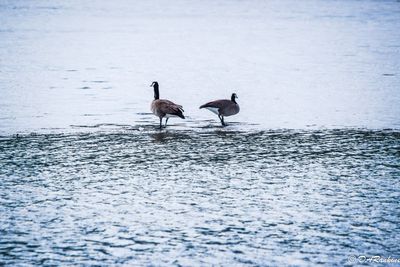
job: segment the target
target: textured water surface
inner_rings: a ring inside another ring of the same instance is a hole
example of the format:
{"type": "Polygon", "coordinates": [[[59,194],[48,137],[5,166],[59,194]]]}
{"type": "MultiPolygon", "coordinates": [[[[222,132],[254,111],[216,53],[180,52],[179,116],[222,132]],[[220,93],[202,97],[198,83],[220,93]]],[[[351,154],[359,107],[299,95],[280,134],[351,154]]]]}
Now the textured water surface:
{"type": "Polygon", "coordinates": [[[399,254],[400,213],[398,207],[400,196],[400,134],[394,131],[340,130],[302,131],[284,130],[244,132],[226,129],[211,129],[203,131],[159,131],[146,128],[121,131],[73,134],[30,135],[0,138],[0,233],[0,262],[11,265],[20,264],[90,264],[187,265],[305,265],[321,263],[341,266],[350,255],[378,255],[394,257],[399,254]]]}

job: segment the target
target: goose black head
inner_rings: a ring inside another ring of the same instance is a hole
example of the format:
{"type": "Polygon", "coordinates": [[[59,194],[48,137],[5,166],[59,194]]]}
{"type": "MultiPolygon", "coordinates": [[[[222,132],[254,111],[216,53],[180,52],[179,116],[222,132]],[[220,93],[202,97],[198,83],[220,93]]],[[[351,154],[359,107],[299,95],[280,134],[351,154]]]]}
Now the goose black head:
{"type": "Polygon", "coordinates": [[[237,93],[233,93],[231,97],[231,101],[232,101],[236,103],[235,99],[239,97],[235,94],[237,93]]]}
{"type": "Polygon", "coordinates": [[[159,86],[157,81],[155,81],[149,86],[152,87],[154,88],[154,99],[159,99],[159,86]]]}
{"type": "Polygon", "coordinates": [[[153,81],[151,85],[149,86],[152,87],[156,87],[157,86],[158,88],[158,82],[157,81],[153,81]]]}

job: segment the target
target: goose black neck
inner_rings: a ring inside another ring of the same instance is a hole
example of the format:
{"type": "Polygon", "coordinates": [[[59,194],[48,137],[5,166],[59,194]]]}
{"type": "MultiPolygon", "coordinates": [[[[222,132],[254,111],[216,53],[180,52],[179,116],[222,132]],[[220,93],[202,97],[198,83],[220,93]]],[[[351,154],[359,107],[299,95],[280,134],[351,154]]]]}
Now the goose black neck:
{"type": "Polygon", "coordinates": [[[154,86],[154,98],[155,100],[159,99],[159,88],[158,83],[155,83],[154,86]]]}

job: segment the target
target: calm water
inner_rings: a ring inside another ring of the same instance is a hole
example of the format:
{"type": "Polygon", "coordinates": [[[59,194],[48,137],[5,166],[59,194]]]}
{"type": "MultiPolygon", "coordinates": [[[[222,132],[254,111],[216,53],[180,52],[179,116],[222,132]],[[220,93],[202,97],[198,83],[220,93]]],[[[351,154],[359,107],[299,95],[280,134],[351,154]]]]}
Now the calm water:
{"type": "Polygon", "coordinates": [[[345,265],[349,257],[362,255],[400,258],[400,213],[398,207],[400,196],[400,72],[400,1],[207,1],[73,1],[50,1],[0,1],[0,265],[15,266],[44,265],[87,265],[224,266],[345,265]],[[158,119],[149,113],[153,92],[149,86],[153,80],[159,81],[161,96],[183,105],[187,120],[171,119],[167,130],[157,131],[158,119]],[[241,112],[236,116],[227,118],[228,127],[222,129],[215,114],[197,108],[212,99],[229,97],[233,91],[238,93],[241,112]]]}
{"type": "Polygon", "coordinates": [[[400,128],[400,89],[400,1],[354,1],[350,0],[330,1],[317,0],[301,1],[191,1],[181,0],[171,1],[153,0],[132,2],[127,0],[82,2],[78,0],[64,1],[3,1],[0,6],[0,134],[13,134],[17,132],[71,132],[71,125],[88,126],[107,123],[133,125],[158,122],[155,118],[142,114],[148,112],[153,93],[149,86],[154,79],[160,82],[160,95],[184,106],[188,120],[183,123],[186,128],[196,127],[196,123],[216,117],[207,111],[197,108],[212,99],[227,98],[234,92],[238,94],[242,112],[228,121],[245,122],[259,125],[258,129],[325,127],[329,128],[358,127],[379,129],[384,128],[400,128]]]}

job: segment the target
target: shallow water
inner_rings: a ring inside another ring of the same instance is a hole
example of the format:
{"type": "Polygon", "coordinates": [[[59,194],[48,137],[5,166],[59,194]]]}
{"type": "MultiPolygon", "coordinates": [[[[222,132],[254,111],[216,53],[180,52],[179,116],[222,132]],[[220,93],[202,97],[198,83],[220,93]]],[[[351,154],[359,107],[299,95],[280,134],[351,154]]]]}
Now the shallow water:
{"type": "Polygon", "coordinates": [[[0,1],[0,265],[16,266],[33,265],[85,265],[226,266],[345,265],[349,257],[362,255],[400,258],[400,216],[399,212],[400,142],[400,72],[400,1],[207,1],[101,1],[43,1],[0,1]],[[159,81],[161,96],[184,105],[186,120],[170,119],[168,129],[157,130],[158,119],[149,113],[153,92],[149,86],[153,80],[159,81]],[[215,114],[197,108],[209,100],[229,97],[233,91],[238,93],[241,113],[227,119],[228,127],[221,127],[215,114]]]}
{"type": "Polygon", "coordinates": [[[153,80],[159,81],[161,97],[170,99],[184,106],[185,114],[193,121],[184,121],[186,128],[196,127],[196,122],[217,118],[207,111],[199,110],[199,106],[211,100],[229,97],[233,91],[238,94],[242,112],[226,121],[256,123],[260,129],[293,128],[297,129],[312,128],[400,128],[400,89],[400,56],[400,3],[396,1],[277,1],[168,1],[156,0],[131,2],[126,0],[89,2],[44,0],[40,1],[1,1],[0,6],[0,134],[74,131],[71,125],[123,124],[134,125],[157,123],[157,118],[143,116],[149,108],[154,93],[149,86],[153,80]]]}
{"type": "Polygon", "coordinates": [[[0,142],[1,180],[0,188],[1,262],[11,265],[20,264],[68,264],[207,265],[307,265],[320,263],[343,266],[350,255],[378,255],[396,257],[399,253],[400,213],[398,209],[400,166],[400,136],[398,132],[358,130],[295,131],[290,130],[242,132],[223,129],[200,131],[156,131],[133,130],[109,133],[33,135],[3,138],[0,142]]]}

